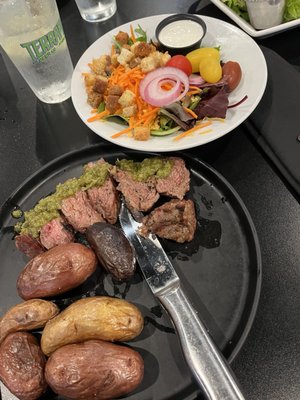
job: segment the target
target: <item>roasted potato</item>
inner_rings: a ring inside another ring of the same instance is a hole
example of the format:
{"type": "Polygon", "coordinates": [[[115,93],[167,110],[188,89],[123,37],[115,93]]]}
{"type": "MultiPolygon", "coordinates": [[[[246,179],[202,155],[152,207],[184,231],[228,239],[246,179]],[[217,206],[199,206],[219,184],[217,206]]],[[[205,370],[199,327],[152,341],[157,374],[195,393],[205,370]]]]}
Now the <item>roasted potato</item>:
{"type": "Polygon", "coordinates": [[[72,344],[62,347],[54,352],[47,361],[45,371],[45,378],[52,390],[61,396],[69,399],[84,400],[95,400],[112,399],[129,393],[135,389],[141,382],[143,378],[144,368],[143,360],[139,353],[127,347],[118,345],[103,341],[97,340],[92,340],[77,344],[72,344]]]}
{"type": "Polygon", "coordinates": [[[41,298],[58,295],[78,286],[84,282],[96,269],[97,261],[95,254],[92,250],[78,243],[67,243],[69,244],[59,245],[37,256],[28,262],[24,269],[21,273],[17,281],[17,289],[20,296],[24,299],[41,298]]]}
{"type": "Polygon", "coordinates": [[[128,240],[120,229],[110,224],[104,222],[100,222],[92,225],[87,229],[86,234],[87,239],[92,248],[95,252],[101,264],[105,269],[109,273],[116,279],[120,281],[125,281],[131,278],[135,271],[135,259],[133,251],[129,241],[128,240]]]}
{"type": "Polygon", "coordinates": [[[53,303],[49,301],[38,299],[32,299],[19,304],[9,309],[0,320],[0,344],[8,334],[12,332],[22,331],[26,331],[41,328],[46,324],[46,322],[55,316],[59,313],[59,308],[53,303]]]}
{"type": "Polygon", "coordinates": [[[21,400],[34,400],[39,398],[45,391],[48,386],[44,377],[45,358],[35,338],[32,334],[25,332],[15,332],[9,334],[3,341],[0,347],[0,379],[6,386],[9,390],[21,400]]]}
{"type": "Polygon", "coordinates": [[[76,343],[88,340],[95,339],[110,341],[127,341],[132,339],[139,335],[143,327],[143,318],[137,307],[127,301],[115,298],[105,296],[101,297],[97,297],[85,298],[77,301],[72,304],[46,324],[42,334],[41,345],[44,354],[49,355],[57,349],[67,344],[76,343]]]}

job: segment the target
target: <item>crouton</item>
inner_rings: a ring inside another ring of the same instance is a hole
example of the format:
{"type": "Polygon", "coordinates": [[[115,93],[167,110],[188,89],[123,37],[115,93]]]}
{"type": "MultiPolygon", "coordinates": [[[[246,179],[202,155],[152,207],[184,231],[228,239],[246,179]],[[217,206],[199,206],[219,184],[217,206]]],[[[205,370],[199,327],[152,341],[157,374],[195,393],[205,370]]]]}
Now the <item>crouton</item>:
{"type": "Polygon", "coordinates": [[[123,89],[118,85],[112,85],[108,90],[108,94],[111,95],[121,96],[123,92],[123,89]]]}
{"type": "Polygon", "coordinates": [[[122,48],[121,52],[117,59],[120,64],[124,66],[125,66],[130,62],[133,57],[134,59],[134,55],[130,50],[123,48],[122,48]]]}
{"type": "Polygon", "coordinates": [[[89,90],[88,93],[87,101],[89,105],[90,105],[94,108],[98,108],[98,107],[103,100],[104,99],[102,94],[97,93],[92,90],[89,90]]]}
{"type": "Polygon", "coordinates": [[[108,85],[108,81],[107,78],[99,76],[98,75],[94,83],[93,88],[94,91],[101,94],[104,94],[106,90],[108,85]]]}
{"type": "Polygon", "coordinates": [[[129,67],[130,69],[134,68],[139,65],[140,65],[141,61],[141,58],[140,57],[136,57],[132,59],[129,63],[129,67]]]}
{"type": "Polygon", "coordinates": [[[96,80],[97,76],[93,73],[86,73],[84,76],[84,78],[85,84],[87,88],[93,86],[96,80]]]}
{"type": "Polygon", "coordinates": [[[149,56],[152,51],[152,48],[150,44],[143,42],[138,42],[131,46],[131,50],[134,54],[135,56],[143,58],[144,57],[149,56]]]}
{"type": "Polygon", "coordinates": [[[137,111],[137,106],[135,105],[130,105],[132,106],[125,107],[123,108],[122,113],[124,117],[130,117],[136,115],[137,111]]]}
{"type": "Polygon", "coordinates": [[[146,72],[145,73],[155,70],[159,65],[159,63],[157,59],[151,55],[151,56],[146,57],[141,60],[140,69],[141,67],[142,72],[146,72]]]}
{"type": "Polygon", "coordinates": [[[121,96],[118,101],[122,108],[130,106],[134,104],[135,104],[135,95],[132,91],[128,90],[125,90],[121,96]]]}
{"type": "Polygon", "coordinates": [[[148,140],[150,137],[150,128],[148,127],[135,127],[133,131],[134,131],[134,138],[135,140],[144,141],[148,140]]]}
{"type": "Polygon", "coordinates": [[[113,95],[108,95],[106,98],[106,108],[110,113],[114,113],[118,110],[119,106],[118,99],[119,101],[119,96],[113,95]]]}
{"type": "Polygon", "coordinates": [[[107,76],[106,71],[105,73],[108,64],[108,60],[107,57],[109,57],[109,63],[110,61],[110,57],[106,55],[102,55],[100,58],[94,59],[93,59],[92,63],[89,64],[89,66],[94,73],[98,75],[107,76]]]}
{"type": "Polygon", "coordinates": [[[122,31],[119,31],[117,35],[116,34],[115,39],[122,47],[125,44],[127,44],[129,39],[129,35],[126,33],[122,31]]]}

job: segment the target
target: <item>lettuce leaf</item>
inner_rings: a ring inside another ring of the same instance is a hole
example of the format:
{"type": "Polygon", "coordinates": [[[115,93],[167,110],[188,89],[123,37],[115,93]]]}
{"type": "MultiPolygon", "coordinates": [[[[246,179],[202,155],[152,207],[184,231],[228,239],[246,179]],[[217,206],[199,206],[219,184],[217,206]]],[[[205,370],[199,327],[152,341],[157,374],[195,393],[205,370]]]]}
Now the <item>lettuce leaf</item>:
{"type": "Polygon", "coordinates": [[[300,0],[286,0],[286,3],[283,17],[283,21],[285,22],[299,18],[300,18],[300,0]]]}
{"type": "Polygon", "coordinates": [[[225,4],[230,8],[238,15],[244,19],[249,22],[249,17],[245,0],[222,0],[224,4],[225,4]]]}

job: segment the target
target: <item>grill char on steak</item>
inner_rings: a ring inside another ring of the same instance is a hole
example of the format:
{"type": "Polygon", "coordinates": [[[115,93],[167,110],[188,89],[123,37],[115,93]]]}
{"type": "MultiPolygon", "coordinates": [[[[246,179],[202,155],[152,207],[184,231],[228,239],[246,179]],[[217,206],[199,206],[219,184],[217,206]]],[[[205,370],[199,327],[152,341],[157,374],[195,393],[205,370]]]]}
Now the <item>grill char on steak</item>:
{"type": "Polygon", "coordinates": [[[49,249],[57,245],[62,244],[66,244],[74,241],[74,234],[71,227],[67,223],[63,217],[59,217],[52,220],[44,225],[43,226],[40,231],[40,241],[43,246],[47,249],[49,249]]]}
{"type": "Polygon", "coordinates": [[[140,229],[140,234],[146,237],[149,233],[153,233],[162,238],[169,239],[180,243],[189,242],[193,240],[197,224],[194,204],[192,200],[182,200],[174,199],[155,209],[147,216],[143,218],[143,224],[140,229]]]}

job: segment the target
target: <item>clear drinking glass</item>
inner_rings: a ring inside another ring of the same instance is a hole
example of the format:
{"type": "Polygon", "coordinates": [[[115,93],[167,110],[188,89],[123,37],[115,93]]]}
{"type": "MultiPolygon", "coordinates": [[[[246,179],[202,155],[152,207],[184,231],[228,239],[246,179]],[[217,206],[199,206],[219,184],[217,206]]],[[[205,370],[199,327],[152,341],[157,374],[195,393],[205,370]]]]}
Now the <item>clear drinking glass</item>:
{"type": "Polygon", "coordinates": [[[117,9],[116,0],[75,0],[78,8],[83,19],[89,22],[97,22],[104,21],[108,19],[114,15],[117,9]]]}
{"type": "Polygon", "coordinates": [[[55,103],[62,102],[71,96],[71,79],[73,71],[73,65],[71,60],[59,14],[55,0],[0,0],[0,44],[13,62],[38,98],[45,103],[55,103]]]}

